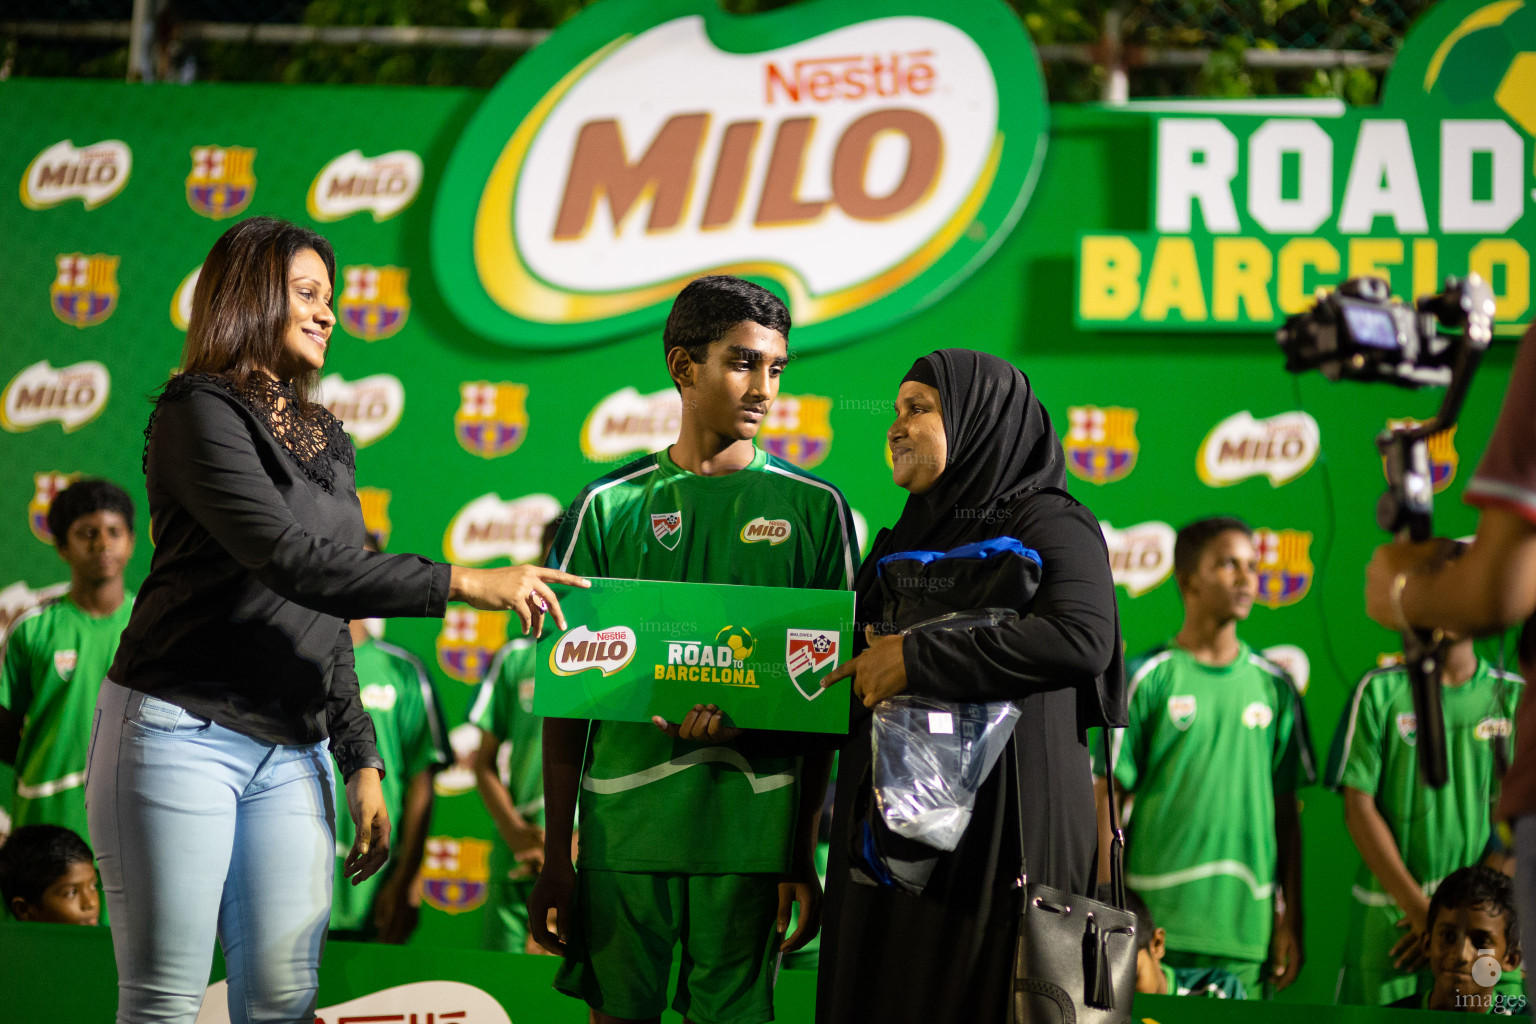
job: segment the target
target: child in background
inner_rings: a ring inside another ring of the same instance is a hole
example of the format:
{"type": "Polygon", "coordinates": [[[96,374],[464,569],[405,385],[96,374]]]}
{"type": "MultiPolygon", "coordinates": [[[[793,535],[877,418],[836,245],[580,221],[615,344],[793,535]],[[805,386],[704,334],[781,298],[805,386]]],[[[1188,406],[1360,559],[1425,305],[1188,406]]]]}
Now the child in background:
{"type": "Polygon", "coordinates": [[[1513,881],[1501,872],[1479,865],[1459,869],[1445,878],[1429,903],[1427,931],[1421,940],[1434,981],[1430,991],[1407,996],[1389,1005],[1398,1008],[1524,1016],[1524,996],[1505,996],[1494,991],[1502,975],[1521,966],[1521,947],[1513,881]]]}
{"type": "Polygon", "coordinates": [[[1425,786],[1419,774],[1416,717],[1407,670],[1401,664],[1371,671],[1361,679],[1339,722],[1330,754],[1327,784],[1343,795],[1345,823],[1362,859],[1352,890],[1349,924],[1335,1002],[1386,1006],[1428,985],[1422,963],[1429,897],[1447,874],[1481,860],[1493,831],[1492,810],[1498,791],[1494,746],[1499,737],[1510,737],[1523,684],[1517,675],[1499,671],[1477,655],[1469,638],[1448,647],[1440,677],[1450,782],[1439,790],[1425,786]]]}
{"type": "Polygon", "coordinates": [[[99,922],[101,901],[92,850],[75,832],[59,826],[38,823],[17,829],[0,849],[0,896],[13,917],[20,921],[96,926],[99,922]]]}
{"type": "Polygon", "coordinates": [[[124,572],[134,550],[134,506],[126,492],[104,479],[81,479],[57,494],[46,518],[61,560],[70,566],[70,590],[25,612],[12,623],[6,637],[0,672],[0,760],[16,765],[16,784],[12,815],[15,828],[43,822],[63,826],[80,835],[88,834],[83,789],[97,696],[132,610],[133,596],[124,589],[124,572]]]}
{"type": "MultiPolygon", "coordinates": [[[[1163,963],[1166,950],[1166,934],[1164,929],[1157,926],[1144,900],[1134,890],[1126,890],[1127,907],[1136,917],[1137,955],[1136,992],[1150,994],[1205,997],[1225,999],[1247,999],[1247,993],[1240,979],[1235,975],[1218,967],[1173,968],[1163,963]]],[[[1108,899],[1107,895],[1102,893],[1100,899],[1108,899]]]]}
{"type": "MultiPolygon", "coordinates": [[[[433,776],[452,762],[441,705],[424,664],[410,652],[369,635],[366,619],[349,622],[361,703],[373,722],[378,750],[385,765],[382,789],[393,832],[389,867],[358,885],[351,884],[344,876],[344,861],[356,834],[350,815],[336,815],[336,860],[330,937],[351,941],[373,940],[394,944],[405,944],[417,924],[420,906],[413,900],[414,884],[420,870],[433,804],[433,776]]],[[[336,807],[346,807],[345,783],[339,770],[336,774],[336,807]]],[[[364,546],[370,551],[382,551],[378,536],[368,535],[364,546]]]]}

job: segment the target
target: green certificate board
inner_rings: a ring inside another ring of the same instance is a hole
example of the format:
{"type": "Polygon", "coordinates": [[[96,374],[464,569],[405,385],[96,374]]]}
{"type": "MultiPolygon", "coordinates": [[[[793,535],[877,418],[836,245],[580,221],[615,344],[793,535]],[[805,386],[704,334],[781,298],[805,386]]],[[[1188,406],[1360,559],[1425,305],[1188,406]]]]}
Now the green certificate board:
{"type": "Polygon", "coordinates": [[[849,699],[846,679],[823,691],[819,682],[851,652],[854,595],[844,591],[594,578],[590,590],[558,588],[568,628],[548,630],[539,643],[533,711],[540,716],[647,722],[656,714],[677,723],[698,703],[713,704],[725,711],[732,724],[745,728],[844,734],[848,728],[849,699]]]}

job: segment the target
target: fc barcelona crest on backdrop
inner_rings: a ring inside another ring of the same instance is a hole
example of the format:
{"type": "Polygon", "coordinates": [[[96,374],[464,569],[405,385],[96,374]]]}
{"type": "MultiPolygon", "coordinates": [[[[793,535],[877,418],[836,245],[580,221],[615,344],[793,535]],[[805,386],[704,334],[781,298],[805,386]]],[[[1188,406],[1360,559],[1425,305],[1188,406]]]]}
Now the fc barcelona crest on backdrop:
{"type": "Polygon", "coordinates": [[[463,608],[450,608],[446,614],[436,643],[439,666],[451,677],[469,685],[478,685],[496,652],[508,641],[508,612],[479,611],[463,608]]]}
{"type": "Polygon", "coordinates": [[[675,550],[680,540],[683,519],[681,511],[666,512],[650,515],[651,527],[656,538],[667,550],[675,550]]]}
{"type": "Polygon", "coordinates": [[[253,171],[257,149],[237,146],[225,147],[207,145],[194,147],[191,151],[192,166],[186,181],[186,197],[191,208],[200,215],[216,220],[226,219],[242,213],[251,204],[257,182],[253,171]]]}
{"type": "Polygon", "coordinates": [[[58,255],[56,259],[56,276],[50,287],[51,305],[54,313],[61,321],[79,328],[98,325],[111,316],[118,302],[119,290],[116,274],[121,257],[101,254],[87,255],[78,252],[58,255]]]}
{"type": "Polygon", "coordinates": [[[344,285],[337,310],[339,323],[347,333],[366,341],[377,341],[394,335],[402,329],[409,315],[410,301],[407,289],[409,269],[390,266],[358,265],[344,267],[343,274],[344,285]]]}
{"type": "MultiPolygon", "coordinates": [[[[1446,429],[1429,436],[1426,445],[1434,494],[1439,494],[1448,488],[1454,480],[1460,459],[1455,446],[1456,424],[1446,429]]],[[[1386,420],[1386,430],[1393,431],[1403,428],[1412,428],[1420,426],[1422,421],[1411,418],[1386,420]]],[[[1386,472],[1386,462],[1384,457],[1382,463],[1384,476],[1386,472]]]]}
{"type": "Polygon", "coordinates": [[[838,662],[839,638],[838,633],[822,630],[788,629],[786,635],[786,665],[796,689],[808,700],[812,700],[825,691],[820,687],[821,678],[838,662]]]}
{"type": "Polygon", "coordinates": [[[28,504],[28,522],[34,537],[46,544],[54,544],[54,539],[47,525],[47,516],[55,496],[78,478],[80,474],[67,474],[55,471],[34,473],[34,495],[28,504]]]}
{"type": "Polygon", "coordinates": [[[1315,570],[1308,553],[1313,534],[1309,531],[1259,529],[1254,532],[1253,541],[1259,564],[1257,602],[1271,608],[1278,608],[1298,603],[1309,590],[1315,570]]]}
{"type": "Polygon", "coordinates": [[[827,458],[832,440],[832,429],[830,423],[831,398],[814,395],[791,395],[781,393],[774,402],[762,426],[758,442],[769,453],[806,469],[815,467],[827,458]]]}
{"type": "Polygon", "coordinates": [[[520,446],[527,434],[529,419],[526,409],[527,385],[507,382],[471,381],[460,384],[461,404],[454,417],[455,434],[461,446],[473,454],[489,459],[510,454],[520,446]]]}
{"type": "Polygon", "coordinates": [[[477,909],[486,901],[489,876],[489,857],[492,844],[488,841],[467,837],[430,837],[427,842],[420,875],[423,899],[430,905],[449,914],[463,913],[477,909]]]}
{"type": "Polygon", "coordinates": [[[1095,484],[1104,484],[1124,479],[1134,469],[1139,451],[1139,443],[1134,432],[1138,410],[1116,407],[1077,406],[1068,409],[1070,425],[1064,444],[1067,466],[1074,476],[1095,484]]]}

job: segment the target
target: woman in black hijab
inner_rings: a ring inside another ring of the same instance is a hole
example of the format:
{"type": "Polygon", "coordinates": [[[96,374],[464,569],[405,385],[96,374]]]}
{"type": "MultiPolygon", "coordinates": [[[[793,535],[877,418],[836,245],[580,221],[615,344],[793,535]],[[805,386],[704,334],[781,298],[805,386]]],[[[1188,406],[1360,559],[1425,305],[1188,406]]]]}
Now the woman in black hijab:
{"type": "Polygon", "coordinates": [[[912,493],[895,527],[880,532],[856,579],[859,621],[876,624],[883,616],[879,561],[897,551],[945,552],[975,542],[1010,536],[1038,554],[1043,569],[1032,601],[1017,608],[1018,620],[980,628],[880,636],[871,628],[864,653],[835,672],[853,678],[855,720],[839,764],[817,1002],[818,1024],[1006,1020],[1017,924],[1020,822],[1030,878],[1073,893],[1093,893],[1098,840],[1086,729],[1124,722],[1124,670],[1113,585],[1100,524],[1064,490],[1064,455],[1048,416],[1022,372],[1002,359],[969,350],[944,349],[917,360],[898,391],[896,421],[888,431],[896,483],[912,493]],[[1021,711],[1013,732],[1024,786],[1005,757],[982,784],[969,825],[955,850],[941,856],[921,896],[870,884],[850,867],[849,843],[859,816],[854,805],[871,757],[869,707],[900,692],[958,702],[1014,701],[1021,711]]]}

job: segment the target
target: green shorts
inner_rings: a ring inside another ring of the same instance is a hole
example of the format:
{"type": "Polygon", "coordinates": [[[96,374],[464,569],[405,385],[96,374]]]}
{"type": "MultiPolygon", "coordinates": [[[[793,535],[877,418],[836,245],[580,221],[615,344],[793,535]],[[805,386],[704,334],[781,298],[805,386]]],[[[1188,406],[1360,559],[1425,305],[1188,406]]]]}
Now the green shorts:
{"type": "Polygon", "coordinates": [[[778,967],[777,876],[765,874],[727,875],[651,874],[579,869],[567,955],[556,974],[553,986],[608,1015],[635,1020],[655,1018],[663,1012],[677,946],[682,948],[672,1009],[697,1024],[762,1024],[773,1019],[772,991],[778,967]]]}
{"type": "Polygon", "coordinates": [[[1271,988],[1268,982],[1262,980],[1264,964],[1260,962],[1196,953],[1167,950],[1163,961],[1167,966],[1175,968],[1221,968],[1236,976],[1247,990],[1249,999],[1263,998],[1268,1000],[1272,995],[1271,988]]]}
{"type": "Polygon", "coordinates": [[[529,928],[527,901],[534,883],[530,881],[491,882],[484,917],[482,948],[492,951],[526,953],[529,928]]]}

